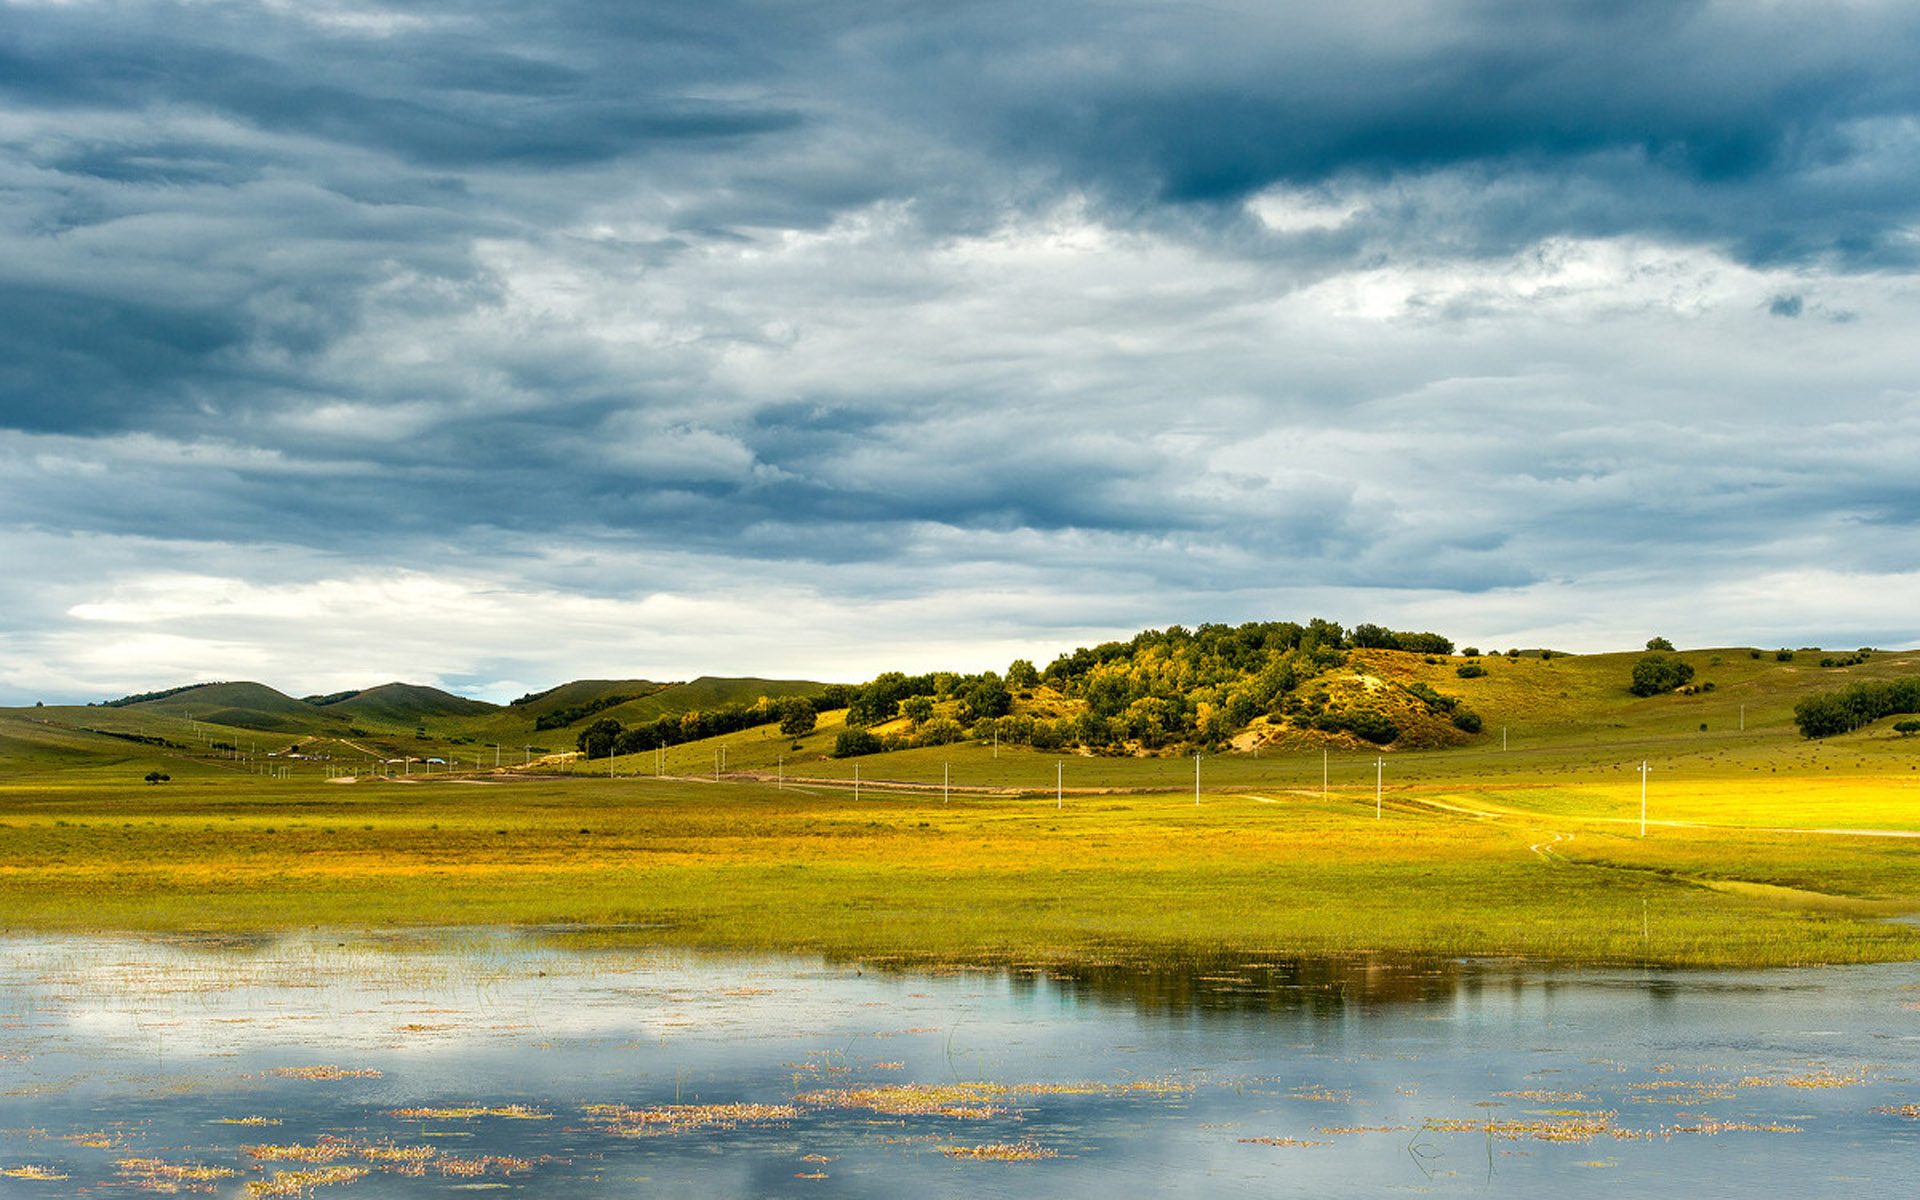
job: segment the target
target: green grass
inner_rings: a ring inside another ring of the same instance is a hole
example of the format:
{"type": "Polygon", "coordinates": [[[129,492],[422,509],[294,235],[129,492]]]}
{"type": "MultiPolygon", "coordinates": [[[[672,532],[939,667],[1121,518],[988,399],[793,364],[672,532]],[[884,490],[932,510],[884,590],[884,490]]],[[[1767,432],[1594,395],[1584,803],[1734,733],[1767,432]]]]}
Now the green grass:
{"type": "Polygon", "coordinates": [[[999,798],[813,793],[753,784],[618,779],[332,784],[209,777],[157,787],[0,790],[0,905],[10,928],[254,931],[295,927],[579,923],[651,927],[647,939],[708,946],[964,958],[1072,956],[1115,946],[1306,953],[1515,954],[1553,960],[1736,964],[1872,960],[1913,956],[1915,934],[1877,918],[1920,905],[1920,874],[1907,847],[1752,832],[1666,831],[1646,842],[1603,827],[1583,828],[1553,862],[1528,849],[1547,836],[1535,819],[1473,820],[1421,807],[1404,791],[1377,821],[1366,793],[1266,796],[1175,793],[999,798]],[[1714,891],[1700,883],[1730,877],[1820,892],[1817,904],[1714,891]]]}

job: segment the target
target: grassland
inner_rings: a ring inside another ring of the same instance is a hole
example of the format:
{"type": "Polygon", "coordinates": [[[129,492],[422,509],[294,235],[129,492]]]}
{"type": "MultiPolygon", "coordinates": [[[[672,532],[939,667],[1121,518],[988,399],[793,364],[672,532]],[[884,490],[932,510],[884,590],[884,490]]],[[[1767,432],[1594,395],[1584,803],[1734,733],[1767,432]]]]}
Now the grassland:
{"type": "Polygon", "coordinates": [[[1803,741],[1787,722],[1795,697],[1875,672],[1911,670],[1903,655],[1827,672],[1726,651],[1692,654],[1713,692],[1635,699],[1622,686],[1633,657],[1488,659],[1488,677],[1450,681],[1451,664],[1385,658],[1361,670],[1423,672],[1448,693],[1468,695],[1489,731],[1468,749],[1384,753],[1337,740],[1211,755],[1192,757],[1090,757],[966,743],[844,761],[825,758],[833,723],[796,742],[763,728],[619,760],[497,771],[469,745],[462,773],[328,782],[343,764],[210,756],[185,719],[121,708],[0,712],[0,923],[10,930],[267,931],[292,928],[502,924],[603,927],[645,941],[867,956],[1064,958],[1122,948],[1346,954],[1518,955],[1567,962],[1757,965],[1920,958],[1920,928],[1887,919],[1920,911],[1920,838],[1919,742],[1878,726],[1820,742],[1803,741]],[[81,731],[83,723],[176,741],[170,748],[81,731]],[[1647,832],[1640,836],[1641,762],[1647,762],[1647,832]],[[156,767],[170,782],[140,783],[156,767]]]}

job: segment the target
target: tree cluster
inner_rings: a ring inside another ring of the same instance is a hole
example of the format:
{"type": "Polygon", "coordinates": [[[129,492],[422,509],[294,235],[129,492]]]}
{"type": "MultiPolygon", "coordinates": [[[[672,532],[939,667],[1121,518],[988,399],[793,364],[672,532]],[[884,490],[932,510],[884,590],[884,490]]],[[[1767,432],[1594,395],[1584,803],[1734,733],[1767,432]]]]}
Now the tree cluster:
{"type": "MultiPolygon", "coordinates": [[[[830,685],[820,706],[822,710],[845,707],[847,725],[855,727],[878,725],[903,714],[919,723],[927,718],[932,702],[958,699],[962,719],[971,722],[987,716],[1000,716],[1011,710],[1014,699],[1009,683],[993,671],[976,674],[941,672],[912,676],[899,672],[887,672],[862,685],[830,685]],[[926,707],[915,702],[925,699],[926,707]]],[[[1014,669],[1023,667],[1038,682],[1031,663],[1015,662],[1014,669]]]]}
{"type": "Polygon", "coordinates": [[[97,706],[106,707],[122,707],[173,696],[199,688],[215,685],[203,682],[178,686],[160,690],[123,696],[115,699],[99,702],[97,706]]]}
{"type": "Polygon", "coordinates": [[[1179,626],[1145,631],[1129,641],[1105,643],[1060,656],[1046,669],[1043,679],[1067,697],[1086,701],[1090,713],[1067,729],[1035,729],[1035,746],[1056,735],[1092,748],[1132,741],[1149,750],[1188,739],[1215,744],[1261,715],[1276,712],[1300,679],[1345,662],[1348,637],[1339,624],[1317,619],[1305,625],[1292,622],[1249,623],[1234,627],[1210,623],[1192,631],[1179,626]]]}
{"type": "Polygon", "coordinates": [[[661,716],[655,720],[624,728],[616,718],[602,717],[577,734],[576,747],[588,759],[636,753],[722,735],[779,721],[787,736],[795,736],[813,729],[814,703],[803,697],[789,697],[777,700],[762,696],[753,705],[730,705],[711,710],[661,716]]]}
{"type": "Polygon", "coordinates": [[[1817,738],[1851,731],[1887,715],[1920,712],[1920,677],[1896,680],[1861,681],[1841,690],[1808,697],[1795,704],[1794,720],[1804,737],[1817,738]]]}

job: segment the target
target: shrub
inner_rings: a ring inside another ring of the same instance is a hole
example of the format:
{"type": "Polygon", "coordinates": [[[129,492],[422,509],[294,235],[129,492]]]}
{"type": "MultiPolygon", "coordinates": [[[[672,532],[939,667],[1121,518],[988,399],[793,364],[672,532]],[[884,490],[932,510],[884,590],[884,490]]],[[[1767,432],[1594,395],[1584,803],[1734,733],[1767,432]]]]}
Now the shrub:
{"type": "Polygon", "coordinates": [[[1687,683],[1693,677],[1694,669],[1682,660],[1659,653],[1649,653],[1635,664],[1629,689],[1633,694],[1644,697],[1671,691],[1687,683]]]}
{"type": "Polygon", "coordinates": [[[1789,662],[1793,660],[1795,656],[1795,651],[1788,649],[1782,648],[1775,651],[1775,657],[1776,661],[1785,662],[1789,662]]]}
{"type": "Polygon", "coordinates": [[[1477,734],[1481,732],[1483,727],[1482,719],[1478,714],[1463,708],[1456,708],[1452,715],[1452,722],[1458,729],[1470,734],[1477,734]]]}
{"type": "Polygon", "coordinates": [[[1399,731],[1396,725],[1386,714],[1374,709],[1360,709],[1347,714],[1342,723],[1353,733],[1369,742],[1380,745],[1391,743],[1398,737],[1399,731]]]}
{"type": "Polygon", "coordinates": [[[845,729],[836,736],[831,756],[835,758],[845,758],[868,755],[881,752],[884,747],[880,739],[868,730],[859,728],[845,729]]]}
{"type": "Polygon", "coordinates": [[[1749,649],[1747,653],[1750,659],[1757,660],[1761,659],[1763,655],[1759,649],[1749,649]]]}
{"type": "Polygon", "coordinates": [[[1920,721],[1914,720],[1904,720],[1894,724],[1893,729],[1904,736],[1909,736],[1920,731],[1920,721]]]}
{"type": "Polygon", "coordinates": [[[915,746],[938,746],[951,744],[963,740],[967,733],[958,722],[948,717],[937,717],[926,722],[916,733],[912,740],[915,746]]]}
{"type": "Polygon", "coordinates": [[[1481,677],[1487,674],[1485,668],[1476,663],[1467,663],[1456,668],[1456,675],[1463,679],[1468,679],[1481,677]]]}
{"type": "Polygon", "coordinates": [[[1479,648],[1470,646],[1463,649],[1461,653],[1463,657],[1472,658],[1476,658],[1480,656],[1481,652],[1479,648]]]}

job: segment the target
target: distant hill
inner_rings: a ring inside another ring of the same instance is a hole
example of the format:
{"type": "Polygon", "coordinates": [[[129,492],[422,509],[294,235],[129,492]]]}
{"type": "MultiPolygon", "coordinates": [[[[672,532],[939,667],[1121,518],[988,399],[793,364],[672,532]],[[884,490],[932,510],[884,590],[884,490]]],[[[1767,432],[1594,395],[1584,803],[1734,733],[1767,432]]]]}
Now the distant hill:
{"type": "Polygon", "coordinates": [[[668,683],[646,680],[575,680],[502,706],[456,695],[438,688],[399,682],[296,699],[261,683],[243,682],[188,685],[129,696],[92,707],[113,709],[129,718],[164,717],[248,730],[338,738],[355,729],[386,736],[428,727],[434,736],[498,739],[570,729],[607,714],[627,724],[735,705],[750,705],[761,696],[819,695],[827,686],[813,681],[702,677],[689,682],[668,683]]]}
{"type": "Polygon", "coordinates": [[[415,746],[415,732],[454,744],[571,746],[593,722],[609,718],[631,733],[692,712],[740,715],[760,698],[810,697],[823,712],[845,708],[845,725],[871,730],[867,752],[990,739],[1001,745],[1080,749],[1092,754],[1185,753],[1193,749],[1318,748],[1434,750],[1498,741],[1509,727],[1528,736],[1596,740],[1791,725],[1796,704],[1861,683],[1920,676],[1920,652],[1721,647],[1668,652],[1693,671],[1686,685],[1641,697],[1628,689],[1644,650],[1574,656],[1545,650],[1490,653],[1455,648],[1442,636],[1315,620],[1156,630],[1062,654],[1041,669],[1023,659],[999,673],[884,673],[859,686],[752,677],[703,677],[673,684],[641,679],[577,679],[500,706],[420,685],[400,683],[296,699],[258,682],[206,683],[141,693],[93,706],[33,710],[40,734],[49,719],[77,728],[192,739],[220,734],[167,724],[185,721],[308,738],[349,740],[399,751],[415,746]]]}
{"type": "Polygon", "coordinates": [[[345,716],[292,697],[266,685],[253,682],[210,683],[171,691],[152,699],[118,706],[127,712],[175,717],[217,725],[276,732],[333,733],[347,725],[345,716]]]}
{"type": "Polygon", "coordinates": [[[527,718],[534,728],[557,728],[638,698],[648,696],[673,685],[644,680],[590,680],[575,680],[516,700],[507,708],[513,713],[527,718]]]}
{"type": "Polygon", "coordinates": [[[777,699],[789,696],[817,696],[825,690],[826,685],[805,680],[775,680],[752,677],[703,677],[689,682],[669,685],[652,695],[609,711],[610,715],[626,724],[694,711],[705,711],[731,705],[750,705],[762,696],[777,699]]]}
{"type": "Polygon", "coordinates": [[[480,717],[495,713],[501,706],[454,695],[436,688],[395,682],[356,692],[318,707],[356,725],[385,725],[411,728],[428,720],[480,717]]]}

